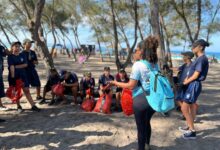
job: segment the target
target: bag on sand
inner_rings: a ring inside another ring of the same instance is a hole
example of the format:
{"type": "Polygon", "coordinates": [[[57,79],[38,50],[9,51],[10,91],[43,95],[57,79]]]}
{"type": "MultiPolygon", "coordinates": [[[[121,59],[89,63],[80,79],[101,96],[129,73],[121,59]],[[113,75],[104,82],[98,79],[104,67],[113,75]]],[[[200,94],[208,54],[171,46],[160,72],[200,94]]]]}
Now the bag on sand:
{"type": "Polygon", "coordinates": [[[148,101],[148,102],[153,109],[158,112],[163,112],[161,113],[167,112],[174,108],[175,105],[174,100],[174,94],[169,81],[159,70],[159,68],[157,64],[157,69],[152,69],[151,65],[150,63],[146,61],[142,61],[147,67],[150,71],[150,82],[149,80],[150,86],[150,94],[147,94],[142,85],[141,87],[145,94],[148,101]]]}
{"type": "Polygon", "coordinates": [[[121,98],[121,104],[123,112],[125,115],[129,116],[133,114],[133,102],[132,95],[132,91],[128,89],[123,89],[123,90],[121,98]]]}
{"type": "Polygon", "coordinates": [[[52,91],[55,95],[60,96],[62,96],[64,92],[64,86],[60,83],[57,84],[52,87],[52,91]]]}
{"type": "Polygon", "coordinates": [[[16,80],[16,85],[14,86],[10,86],[6,91],[6,95],[8,98],[12,100],[12,103],[15,103],[19,101],[22,97],[23,96],[22,91],[23,84],[22,80],[18,79],[20,80],[16,80]]]}
{"type": "Polygon", "coordinates": [[[87,99],[81,104],[81,108],[87,112],[91,112],[95,106],[95,100],[93,99],[87,99]]]}
{"type": "Polygon", "coordinates": [[[99,112],[107,114],[110,114],[111,112],[112,97],[110,95],[106,94],[104,95],[102,95],[97,102],[95,107],[93,111],[95,112],[99,112]]]}

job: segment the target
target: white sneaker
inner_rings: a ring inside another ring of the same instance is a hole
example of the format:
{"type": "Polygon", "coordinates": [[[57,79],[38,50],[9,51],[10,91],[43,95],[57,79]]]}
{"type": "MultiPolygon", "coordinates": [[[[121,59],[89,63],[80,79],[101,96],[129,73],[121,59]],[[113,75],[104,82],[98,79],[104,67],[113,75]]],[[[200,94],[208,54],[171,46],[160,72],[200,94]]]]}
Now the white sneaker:
{"type": "Polygon", "coordinates": [[[183,132],[181,133],[187,133],[185,132],[189,131],[189,127],[185,126],[187,127],[179,127],[179,131],[183,132]]]}
{"type": "Polygon", "coordinates": [[[0,111],[5,111],[9,110],[9,109],[3,106],[4,107],[0,107],[0,111]]]}

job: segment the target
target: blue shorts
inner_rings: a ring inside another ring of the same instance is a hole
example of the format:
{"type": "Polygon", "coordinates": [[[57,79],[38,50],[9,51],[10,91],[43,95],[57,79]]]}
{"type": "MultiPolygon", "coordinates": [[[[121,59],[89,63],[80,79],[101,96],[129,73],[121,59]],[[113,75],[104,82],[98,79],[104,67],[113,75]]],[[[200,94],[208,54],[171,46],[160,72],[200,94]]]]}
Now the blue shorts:
{"type": "Polygon", "coordinates": [[[184,87],[178,88],[177,91],[175,98],[176,101],[183,101],[185,93],[187,89],[187,88],[185,85],[184,87]]]}
{"type": "Polygon", "coordinates": [[[27,69],[27,75],[29,84],[33,87],[40,87],[41,85],[39,77],[37,72],[35,68],[29,69],[31,68],[27,69]]]}
{"type": "MultiPolygon", "coordinates": [[[[5,91],[4,90],[3,76],[2,76],[2,71],[0,70],[0,98],[5,97],[5,91]]],[[[1,69],[1,68],[0,68],[1,69]]]]}
{"type": "Polygon", "coordinates": [[[197,100],[202,90],[202,85],[200,81],[194,81],[190,83],[186,91],[185,92],[184,96],[183,101],[189,104],[193,104],[196,103],[197,100]]]}

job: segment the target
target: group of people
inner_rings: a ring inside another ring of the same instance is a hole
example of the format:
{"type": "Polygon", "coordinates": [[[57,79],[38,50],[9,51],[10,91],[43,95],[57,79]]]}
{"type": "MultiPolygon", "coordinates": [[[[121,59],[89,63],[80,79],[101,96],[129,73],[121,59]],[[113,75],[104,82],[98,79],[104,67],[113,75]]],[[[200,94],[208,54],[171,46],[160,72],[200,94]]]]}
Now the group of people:
{"type": "MultiPolygon", "coordinates": [[[[152,69],[158,70],[158,61],[157,50],[159,42],[156,36],[149,36],[138,44],[133,55],[135,62],[132,67],[130,79],[124,69],[121,69],[116,76],[111,75],[109,66],[104,68],[104,72],[100,77],[98,83],[99,95],[107,94],[113,96],[112,86],[116,86],[116,108],[120,111],[120,101],[123,88],[131,89],[132,91],[134,113],[138,134],[138,149],[143,150],[150,149],[151,127],[150,121],[155,111],[148,102],[144,93],[144,91],[149,92],[150,88],[149,80],[150,76],[150,69],[142,62],[145,61],[151,65],[152,69]]],[[[29,90],[29,85],[36,87],[37,95],[37,99],[41,99],[40,104],[46,103],[46,93],[52,90],[53,86],[61,82],[65,88],[64,95],[60,97],[62,103],[68,103],[66,100],[65,95],[71,94],[73,97],[73,103],[77,104],[77,98],[80,94],[81,99],[86,99],[94,96],[95,86],[95,80],[90,72],[86,72],[80,82],[75,73],[63,70],[59,73],[55,68],[50,69],[50,74],[43,91],[43,97],[41,97],[40,92],[41,84],[35,66],[38,62],[35,52],[30,49],[33,41],[26,39],[23,44],[24,51],[20,52],[21,42],[16,42],[12,43],[10,52],[2,47],[0,50],[0,81],[1,87],[3,87],[2,70],[3,72],[3,61],[2,57],[8,55],[8,65],[9,73],[8,77],[9,85],[15,85],[18,78],[24,82],[23,89],[25,95],[32,108],[33,111],[41,111],[35,104],[29,90]]],[[[202,83],[206,78],[209,66],[208,60],[205,54],[205,48],[210,45],[205,40],[201,39],[194,42],[192,46],[192,52],[188,52],[182,53],[184,62],[185,64],[178,68],[169,68],[171,69],[179,71],[179,76],[176,83],[177,89],[176,99],[186,121],[186,127],[180,127],[179,130],[183,132],[183,139],[196,139],[196,131],[194,125],[194,121],[198,105],[196,102],[202,90],[202,83]],[[195,55],[196,57],[194,61],[191,60],[195,55]]],[[[56,101],[54,93],[52,91],[52,101],[48,104],[53,105],[56,101]]],[[[4,88],[1,88],[0,91],[0,98],[5,97],[4,88]]],[[[18,110],[22,112],[22,108],[19,102],[17,102],[18,110]]],[[[0,108],[4,108],[0,99],[0,108]]]]}

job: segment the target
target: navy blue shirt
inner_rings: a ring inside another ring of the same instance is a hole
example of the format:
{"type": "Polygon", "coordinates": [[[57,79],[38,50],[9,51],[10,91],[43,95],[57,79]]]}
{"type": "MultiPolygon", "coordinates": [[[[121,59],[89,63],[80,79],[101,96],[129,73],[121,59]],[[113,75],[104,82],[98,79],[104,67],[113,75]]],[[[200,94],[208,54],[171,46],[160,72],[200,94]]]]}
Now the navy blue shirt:
{"type": "Polygon", "coordinates": [[[99,81],[99,87],[100,89],[100,85],[105,86],[107,85],[109,81],[113,81],[114,79],[115,78],[111,75],[108,76],[110,77],[107,77],[103,74],[104,75],[100,76],[99,81]]]}
{"type": "Polygon", "coordinates": [[[38,61],[37,56],[35,52],[35,51],[32,50],[28,51],[24,50],[22,53],[24,54],[28,63],[28,69],[32,69],[35,68],[35,64],[32,62],[37,61],[38,61]]]}
{"type": "Polygon", "coordinates": [[[93,78],[89,79],[91,80],[86,80],[86,78],[82,78],[80,82],[80,83],[82,90],[86,90],[90,88],[94,88],[95,86],[95,79],[93,78]]]}
{"type": "Polygon", "coordinates": [[[58,74],[53,76],[50,75],[48,78],[47,84],[49,84],[51,86],[58,84],[60,81],[61,80],[59,75],[58,74]]]}
{"type": "Polygon", "coordinates": [[[188,65],[187,64],[183,64],[183,65],[179,67],[179,70],[180,72],[178,76],[178,83],[183,83],[185,79],[189,76],[189,71],[192,64],[192,63],[188,65]]]}
{"type": "MultiPolygon", "coordinates": [[[[21,53],[17,56],[12,54],[8,56],[8,68],[10,73],[10,66],[14,65],[14,66],[18,65],[27,64],[27,61],[25,55],[22,53],[21,53]]],[[[15,68],[15,76],[18,74],[22,73],[26,73],[26,72],[25,68],[19,68],[21,69],[15,68]]]]}
{"type": "Polygon", "coordinates": [[[77,82],[78,82],[78,78],[76,74],[75,73],[71,73],[68,78],[64,80],[63,78],[61,81],[65,81],[65,83],[69,84],[73,84],[77,82]]]}
{"type": "Polygon", "coordinates": [[[190,78],[194,73],[195,71],[200,72],[200,74],[198,78],[195,80],[199,81],[203,81],[205,80],[208,73],[209,66],[208,57],[207,59],[206,55],[202,55],[202,56],[196,58],[196,59],[192,64],[190,68],[189,75],[190,78]]]}
{"type": "Polygon", "coordinates": [[[3,63],[4,65],[3,61],[3,57],[7,56],[6,55],[5,52],[5,48],[4,47],[0,45],[0,68],[2,72],[3,68],[3,63]]]}

